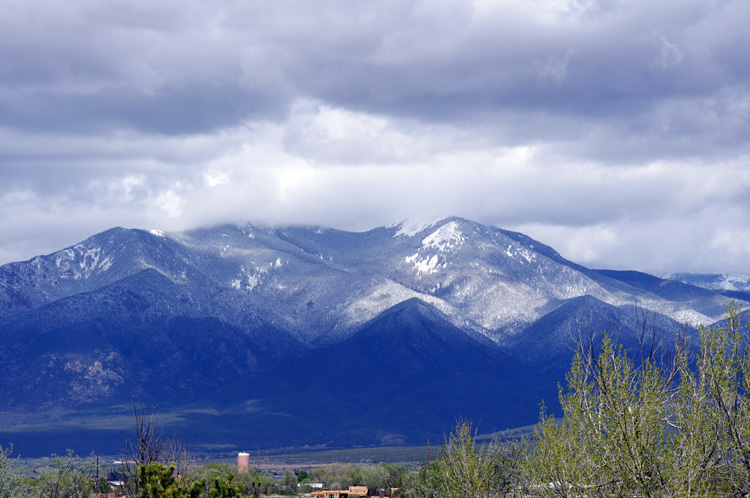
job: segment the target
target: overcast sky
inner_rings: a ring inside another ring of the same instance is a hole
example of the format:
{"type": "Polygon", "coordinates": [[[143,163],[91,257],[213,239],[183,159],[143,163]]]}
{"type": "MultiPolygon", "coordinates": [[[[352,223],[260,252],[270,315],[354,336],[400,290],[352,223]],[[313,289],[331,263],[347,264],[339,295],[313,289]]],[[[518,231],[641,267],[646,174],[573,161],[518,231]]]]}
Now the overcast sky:
{"type": "Polygon", "coordinates": [[[750,273],[750,2],[699,0],[296,1],[126,0],[5,0],[0,19],[0,263],[23,260],[66,247],[113,226],[178,230],[216,223],[314,224],[359,231],[400,220],[454,215],[523,232],[557,249],[564,257],[593,268],[750,273]]]}

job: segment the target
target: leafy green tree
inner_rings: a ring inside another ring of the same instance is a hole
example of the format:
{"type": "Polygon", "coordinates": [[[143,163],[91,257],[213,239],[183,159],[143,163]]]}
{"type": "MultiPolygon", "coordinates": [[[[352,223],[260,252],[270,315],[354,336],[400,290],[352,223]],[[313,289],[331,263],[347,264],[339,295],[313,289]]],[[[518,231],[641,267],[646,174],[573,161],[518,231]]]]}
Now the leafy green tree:
{"type": "Polygon", "coordinates": [[[384,486],[386,489],[391,488],[403,487],[403,477],[406,472],[407,468],[401,465],[391,464],[386,463],[382,465],[387,473],[387,478],[384,486]]]}
{"type": "Polygon", "coordinates": [[[417,498],[444,498],[469,496],[474,497],[496,497],[515,490],[520,483],[520,462],[525,453],[522,451],[521,444],[515,441],[500,441],[494,438],[483,444],[477,442],[476,433],[468,421],[457,425],[448,437],[437,459],[421,466],[416,472],[408,471],[402,467],[399,468],[398,480],[389,487],[398,487],[400,493],[417,498]]]}
{"type": "Polygon", "coordinates": [[[261,479],[258,473],[256,468],[252,468],[247,472],[243,472],[236,475],[234,480],[243,489],[243,494],[248,495],[252,495],[253,491],[253,487],[260,483],[261,479]]]}
{"type": "Polygon", "coordinates": [[[139,494],[140,498],[198,498],[204,495],[204,482],[195,482],[187,486],[181,486],[174,474],[175,468],[174,463],[167,467],[162,464],[154,462],[148,465],[142,465],[138,467],[138,475],[140,486],[140,490],[139,494]]]}
{"type": "Polygon", "coordinates": [[[405,467],[392,464],[384,464],[380,465],[366,465],[361,468],[361,480],[358,484],[365,486],[372,490],[387,490],[398,487],[402,485],[402,476],[406,471],[405,467]]]}
{"type": "Polygon", "coordinates": [[[243,486],[234,482],[234,474],[230,474],[225,477],[215,477],[209,490],[208,497],[211,498],[240,498],[244,496],[243,490],[243,486]]]}
{"type": "Polygon", "coordinates": [[[361,472],[362,478],[361,484],[371,489],[376,489],[374,490],[389,488],[389,472],[383,465],[369,465],[364,467],[363,467],[361,472]]]}
{"type": "Polygon", "coordinates": [[[498,483],[498,490],[501,495],[516,492],[519,488],[521,484],[521,469],[522,459],[525,454],[524,441],[516,439],[507,439],[505,440],[494,440],[495,447],[494,462],[498,483]]]}
{"type": "Polygon", "coordinates": [[[241,498],[247,496],[244,491],[244,485],[235,481],[235,475],[228,470],[232,468],[227,465],[210,465],[193,472],[181,481],[175,476],[175,465],[171,463],[169,467],[159,463],[152,463],[147,466],[143,464],[137,469],[141,486],[139,498],[241,498]]]}
{"type": "Polygon", "coordinates": [[[696,375],[685,372],[686,385],[685,389],[696,402],[692,410],[697,420],[687,433],[689,437],[698,439],[706,449],[693,457],[694,472],[714,482],[719,480],[725,484],[725,489],[719,490],[735,496],[750,496],[750,325],[743,317],[742,307],[732,302],[727,308],[727,315],[724,327],[701,327],[699,332],[701,343],[696,375]]]}
{"type": "Polygon", "coordinates": [[[291,471],[287,470],[284,474],[282,478],[283,494],[288,495],[294,495],[297,493],[298,481],[297,476],[291,471]]]}
{"type": "Polygon", "coordinates": [[[536,467],[543,474],[537,477],[537,482],[548,482],[552,493],[558,496],[579,496],[586,492],[600,493],[604,496],[619,495],[628,492],[635,492],[643,496],[655,496],[668,485],[667,479],[672,463],[673,434],[665,430],[672,413],[672,392],[658,368],[648,359],[637,369],[622,347],[615,349],[611,339],[605,334],[599,356],[584,358],[582,354],[577,354],[567,378],[568,391],[559,395],[565,418],[559,423],[550,417],[541,424],[538,456],[545,464],[536,467]]]}
{"type": "Polygon", "coordinates": [[[403,477],[404,485],[408,490],[409,495],[418,498],[436,498],[438,491],[438,479],[440,463],[436,461],[432,461],[429,465],[423,464],[417,472],[408,473],[403,477]]]}
{"type": "Polygon", "coordinates": [[[442,497],[451,498],[475,497],[480,498],[496,496],[499,483],[494,453],[496,449],[494,442],[478,447],[476,441],[476,433],[472,431],[471,423],[465,422],[456,426],[443,448],[438,462],[436,475],[437,495],[442,497]]]}
{"type": "Polygon", "coordinates": [[[106,477],[101,476],[97,481],[94,486],[94,491],[97,493],[107,493],[111,492],[111,487],[106,477]]]}
{"type": "Polygon", "coordinates": [[[20,476],[16,474],[11,466],[9,456],[12,452],[12,447],[5,449],[0,446],[0,498],[19,498],[25,495],[27,491],[20,476]]]}
{"type": "Polygon", "coordinates": [[[92,474],[92,462],[83,460],[70,449],[65,457],[54,456],[54,470],[43,472],[39,479],[38,488],[39,497],[47,498],[85,498],[93,491],[94,481],[92,474]]]}
{"type": "Polygon", "coordinates": [[[547,416],[544,410],[535,437],[538,444],[528,455],[523,469],[528,493],[535,496],[602,496],[691,497],[746,496],[750,494],[750,327],[742,321],[741,309],[732,303],[727,308],[725,327],[700,327],[700,352],[692,362],[683,343],[678,341],[666,354],[665,342],[655,334],[642,336],[640,362],[634,362],[622,346],[618,346],[604,333],[599,354],[594,354],[593,341],[586,347],[580,342],[563,390],[559,394],[564,417],[560,420],[547,416]]]}
{"type": "MultiPolygon", "coordinates": [[[[251,481],[244,482],[243,478],[236,478],[233,466],[226,464],[208,464],[196,468],[189,472],[184,480],[183,486],[189,487],[198,485],[203,487],[203,497],[229,498],[243,496],[248,494],[247,488],[251,487],[251,481]]],[[[248,478],[250,473],[244,473],[240,475],[248,478]]],[[[253,470],[253,475],[257,475],[254,469],[253,470]]]]}
{"type": "Polygon", "coordinates": [[[360,467],[352,464],[334,463],[326,466],[313,469],[311,473],[315,481],[323,483],[326,488],[331,489],[347,489],[350,485],[355,485],[362,482],[362,471],[360,467]]]}

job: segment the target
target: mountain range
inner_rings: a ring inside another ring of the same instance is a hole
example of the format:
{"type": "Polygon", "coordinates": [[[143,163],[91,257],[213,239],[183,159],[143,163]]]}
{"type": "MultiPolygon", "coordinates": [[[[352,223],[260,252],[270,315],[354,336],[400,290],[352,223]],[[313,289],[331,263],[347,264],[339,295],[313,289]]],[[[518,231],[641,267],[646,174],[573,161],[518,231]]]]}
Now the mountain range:
{"type": "Polygon", "coordinates": [[[407,222],[358,233],[318,227],[221,226],[173,233],[114,228],[52,254],[0,267],[0,444],[14,443],[20,452],[47,454],[73,447],[79,451],[117,452],[133,422],[127,417],[133,406],[156,406],[166,426],[197,448],[242,448],[318,445],[333,446],[422,443],[428,438],[439,439],[459,418],[470,418],[485,432],[536,423],[542,399],[554,412],[558,385],[569,365],[574,336],[613,331],[626,344],[632,344],[644,320],[663,331],[694,333],[698,325],[721,321],[729,299],[750,300],[746,278],[681,274],[656,276],[638,272],[589,269],[566,260],[553,249],[521,234],[454,217],[430,223],[407,222]]]}

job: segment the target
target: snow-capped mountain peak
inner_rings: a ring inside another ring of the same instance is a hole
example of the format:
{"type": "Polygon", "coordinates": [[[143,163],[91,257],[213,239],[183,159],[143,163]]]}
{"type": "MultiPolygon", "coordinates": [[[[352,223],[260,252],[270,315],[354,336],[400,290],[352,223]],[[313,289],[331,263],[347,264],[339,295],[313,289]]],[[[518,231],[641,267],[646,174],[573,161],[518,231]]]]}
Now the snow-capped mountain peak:
{"type": "Polygon", "coordinates": [[[442,226],[422,240],[422,248],[435,248],[442,252],[449,250],[462,244],[465,240],[456,221],[450,221],[442,226]]]}
{"type": "MultiPolygon", "coordinates": [[[[356,393],[357,399],[343,413],[361,412],[362,403],[380,406],[384,399],[411,400],[415,413],[447,392],[461,391],[465,406],[477,408],[475,401],[496,395],[500,406],[512,406],[522,390],[531,400],[522,423],[534,423],[541,384],[531,377],[547,372],[551,394],[569,363],[571,334],[610,330],[632,343],[645,310],[666,331],[719,321],[731,296],[750,300],[750,294],[709,290],[636,272],[591,270],[563,259],[556,251],[523,235],[457,218],[421,223],[409,222],[358,233],[319,227],[277,228],[229,225],[177,232],[112,229],[48,256],[0,266],[0,410],[30,403],[51,408],[91,402],[127,405],[138,396],[169,403],[204,402],[213,407],[214,393],[224,391],[231,414],[246,413],[251,401],[262,398],[268,412],[251,410],[261,425],[282,419],[285,428],[300,410],[276,405],[286,392],[291,400],[305,399],[304,413],[329,413],[328,407],[310,408],[318,400],[336,400],[341,393],[356,393]],[[485,388],[467,391],[477,381],[485,388]]],[[[426,418],[437,420],[446,413],[442,399],[426,418]]],[[[488,417],[518,412],[514,409],[477,413],[488,417]]],[[[332,425],[326,421],[307,431],[307,435],[332,425]]],[[[509,420],[501,416],[492,423],[504,424],[509,420]]],[[[389,424],[404,417],[386,417],[389,424]]]]}
{"type": "Polygon", "coordinates": [[[387,226],[386,228],[399,228],[393,235],[394,238],[401,237],[413,237],[434,226],[440,223],[445,218],[425,218],[423,219],[415,218],[400,221],[387,226]]]}
{"type": "Polygon", "coordinates": [[[203,307],[219,310],[224,320],[239,326],[250,316],[262,316],[304,342],[331,341],[351,333],[354,327],[406,299],[419,298],[436,306],[454,322],[501,344],[568,300],[587,295],[618,309],[637,306],[689,324],[709,323],[723,314],[726,299],[717,295],[699,306],[617,282],[569,262],[549,248],[525,236],[457,218],[419,222],[409,221],[392,228],[356,233],[313,227],[268,228],[225,226],[182,232],[169,232],[114,229],[52,255],[39,257],[28,264],[17,263],[0,268],[0,309],[7,313],[39,307],[84,292],[92,292],[152,269],[180,287],[186,298],[175,308],[182,313],[200,314],[203,307]]]}

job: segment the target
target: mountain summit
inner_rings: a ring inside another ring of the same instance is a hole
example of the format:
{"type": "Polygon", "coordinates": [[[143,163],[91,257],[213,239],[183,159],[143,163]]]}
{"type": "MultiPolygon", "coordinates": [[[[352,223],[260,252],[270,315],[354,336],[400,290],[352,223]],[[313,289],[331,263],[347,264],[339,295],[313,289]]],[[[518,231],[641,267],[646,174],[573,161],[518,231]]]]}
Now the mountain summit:
{"type": "Polygon", "coordinates": [[[566,260],[553,249],[526,236],[455,217],[425,224],[407,223],[356,233],[320,227],[274,228],[230,225],[173,233],[114,228],[56,253],[0,267],[0,411],[31,415],[66,408],[76,415],[100,414],[131,403],[158,403],[180,413],[184,432],[199,441],[254,438],[265,445],[340,444],[420,441],[426,434],[438,435],[461,415],[484,421],[487,429],[534,423],[540,399],[554,404],[556,384],[569,361],[571,334],[583,326],[617,327],[625,339],[638,328],[638,310],[647,313],[668,330],[713,323],[722,317],[729,294],[640,273],[592,270],[566,260]],[[257,433],[244,428],[249,424],[270,429],[257,433]],[[281,413],[284,429],[273,432],[281,413]],[[213,433],[201,432],[207,427],[223,427],[213,433]]]}

